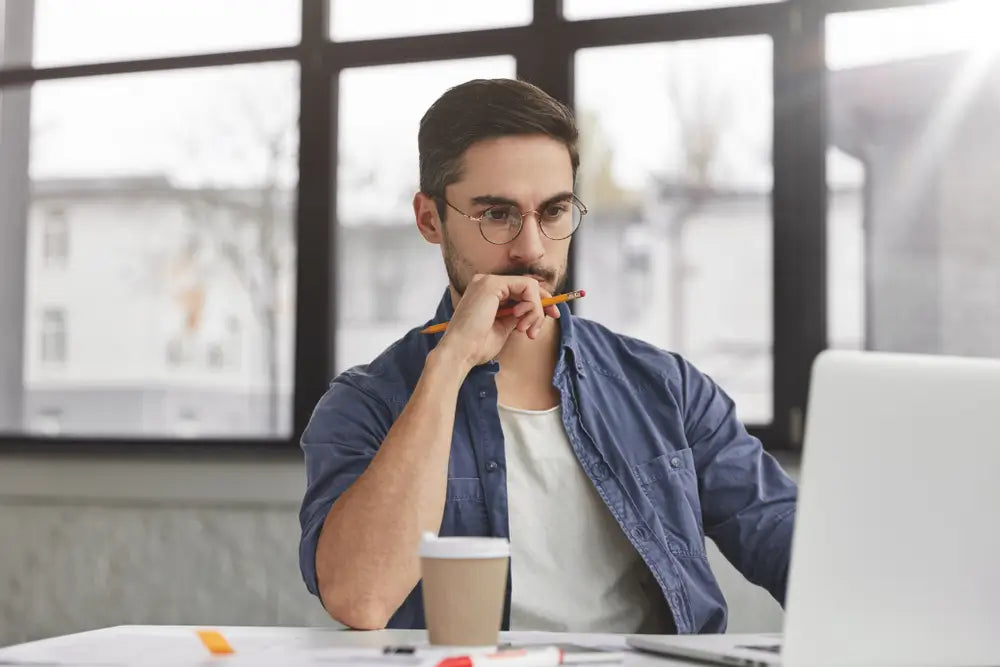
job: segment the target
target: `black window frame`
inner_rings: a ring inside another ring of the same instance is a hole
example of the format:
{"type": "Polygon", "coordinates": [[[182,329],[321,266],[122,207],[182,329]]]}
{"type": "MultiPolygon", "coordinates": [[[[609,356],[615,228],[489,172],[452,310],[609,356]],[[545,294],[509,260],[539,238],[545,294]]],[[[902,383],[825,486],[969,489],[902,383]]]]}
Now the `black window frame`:
{"type": "Polygon", "coordinates": [[[831,13],[942,3],[947,0],[800,0],[571,21],[562,18],[562,0],[533,0],[533,17],[528,25],[469,31],[336,42],[330,39],[327,0],[302,0],[300,43],[279,47],[36,68],[32,66],[0,68],[0,89],[81,77],[286,61],[296,62],[300,70],[299,175],[295,216],[297,250],[292,433],[288,438],[241,439],[47,436],[37,434],[0,432],[0,453],[146,455],[285,457],[301,455],[297,444],[315,405],[329,384],[335,365],[337,315],[337,132],[339,72],[348,68],[501,55],[514,56],[519,77],[537,84],[572,107],[575,51],[582,48],[768,34],[773,40],[774,107],[773,158],[773,423],[747,427],[770,451],[795,450],[801,446],[810,368],[814,357],[827,346],[826,241],[825,17],[831,13]]]}

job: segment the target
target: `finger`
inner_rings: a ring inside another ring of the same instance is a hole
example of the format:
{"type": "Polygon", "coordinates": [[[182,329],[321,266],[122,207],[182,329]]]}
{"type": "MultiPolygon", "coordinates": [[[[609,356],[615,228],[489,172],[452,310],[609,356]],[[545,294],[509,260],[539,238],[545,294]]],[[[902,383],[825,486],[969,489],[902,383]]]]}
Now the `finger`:
{"type": "Polygon", "coordinates": [[[532,303],[529,301],[521,301],[516,304],[513,308],[513,315],[519,319],[525,316],[532,311],[533,307],[532,303]]]}
{"type": "Polygon", "coordinates": [[[540,287],[538,283],[535,279],[521,276],[504,276],[507,280],[506,286],[509,291],[511,297],[519,301],[540,301],[542,297],[540,287]]]}
{"type": "Polygon", "coordinates": [[[550,317],[557,319],[562,315],[556,305],[552,305],[545,308],[545,314],[550,317]]]}
{"type": "Polygon", "coordinates": [[[542,295],[548,294],[534,279],[518,276],[493,276],[494,279],[501,279],[503,283],[497,286],[508,294],[509,298],[518,302],[511,308],[511,314],[519,319],[515,330],[527,334],[533,338],[537,336],[546,316],[545,308],[541,304],[542,295]]]}
{"type": "Polygon", "coordinates": [[[475,289],[485,294],[491,294],[496,298],[499,305],[511,300],[512,294],[511,286],[508,283],[505,276],[489,274],[476,274],[470,282],[469,287],[465,292],[475,289]]]}
{"type": "Polygon", "coordinates": [[[517,317],[511,315],[498,318],[495,323],[504,329],[504,331],[508,334],[517,329],[520,321],[517,317]]]}
{"type": "Polygon", "coordinates": [[[534,320],[529,316],[524,316],[518,319],[516,326],[517,331],[523,333],[527,333],[534,325],[534,320]]]}
{"type": "Polygon", "coordinates": [[[535,280],[518,276],[496,276],[496,278],[503,279],[502,288],[506,293],[507,297],[505,301],[514,302],[511,308],[525,307],[525,304],[540,303],[541,299],[541,293],[535,280]]]}
{"type": "Polygon", "coordinates": [[[508,336],[516,331],[520,331],[521,320],[513,315],[509,315],[496,319],[496,326],[500,326],[505,336],[508,336]]]}
{"type": "Polygon", "coordinates": [[[524,318],[531,320],[526,332],[531,339],[535,339],[540,333],[546,317],[544,310],[539,303],[538,305],[534,307],[529,315],[524,318]]]}
{"type": "Polygon", "coordinates": [[[540,320],[535,323],[529,331],[528,334],[531,339],[535,339],[541,334],[542,326],[544,323],[544,316],[540,320]]]}

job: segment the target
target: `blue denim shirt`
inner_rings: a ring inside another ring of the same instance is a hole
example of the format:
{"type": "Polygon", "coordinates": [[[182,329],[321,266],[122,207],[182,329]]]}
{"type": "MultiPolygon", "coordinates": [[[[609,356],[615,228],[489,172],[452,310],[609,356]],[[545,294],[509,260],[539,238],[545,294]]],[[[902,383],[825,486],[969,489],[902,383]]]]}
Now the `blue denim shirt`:
{"type": "MultiPolygon", "coordinates": [[[[723,553],[748,580],[765,588],[783,605],[797,493],[795,485],[737,419],[733,402],[720,388],[681,357],[611,331],[594,322],[572,315],[560,304],[560,344],[553,382],[559,393],[564,428],[577,459],[622,530],[651,571],[673,616],[673,625],[679,633],[716,633],[726,631],[727,604],[706,559],[705,536],[712,538],[723,553]]],[[[319,533],[331,505],[364,471],[413,392],[428,353],[444,334],[422,335],[415,328],[368,365],[352,368],[337,377],[319,402],[302,437],[308,483],[301,509],[300,569],[308,589],[318,596],[315,556],[319,533]]],[[[497,409],[496,362],[474,367],[460,388],[452,439],[445,505],[440,535],[509,536],[504,440],[497,409]]],[[[387,623],[390,628],[424,628],[424,615],[419,583],[387,623]]],[[[450,319],[453,309],[446,292],[434,320],[450,319]]],[[[509,579],[503,628],[509,628],[510,583],[509,579]]]]}

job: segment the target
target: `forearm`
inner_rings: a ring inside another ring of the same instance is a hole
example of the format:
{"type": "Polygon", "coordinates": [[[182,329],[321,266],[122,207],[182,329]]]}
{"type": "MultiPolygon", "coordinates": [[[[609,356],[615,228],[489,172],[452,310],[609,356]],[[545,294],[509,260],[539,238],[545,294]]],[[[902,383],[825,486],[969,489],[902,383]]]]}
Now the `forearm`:
{"type": "Polygon", "coordinates": [[[423,372],[407,405],[390,430],[368,468],[333,505],[325,520],[316,551],[317,576],[321,595],[328,610],[337,620],[354,627],[381,627],[419,580],[418,543],[422,531],[438,532],[444,508],[450,447],[458,392],[468,368],[455,362],[444,352],[435,351],[428,356],[423,372]]]}

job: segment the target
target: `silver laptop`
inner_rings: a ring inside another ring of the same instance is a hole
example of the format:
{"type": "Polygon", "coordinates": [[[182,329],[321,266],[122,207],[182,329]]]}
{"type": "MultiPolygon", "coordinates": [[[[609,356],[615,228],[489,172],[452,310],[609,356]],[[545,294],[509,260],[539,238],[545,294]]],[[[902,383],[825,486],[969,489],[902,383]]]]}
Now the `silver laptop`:
{"type": "Polygon", "coordinates": [[[722,664],[759,665],[957,665],[980,666],[1000,663],[1000,361],[829,350],[818,357],[813,368],[783,635],[629,636],[629,645],[640,650],[722,664]]]}

